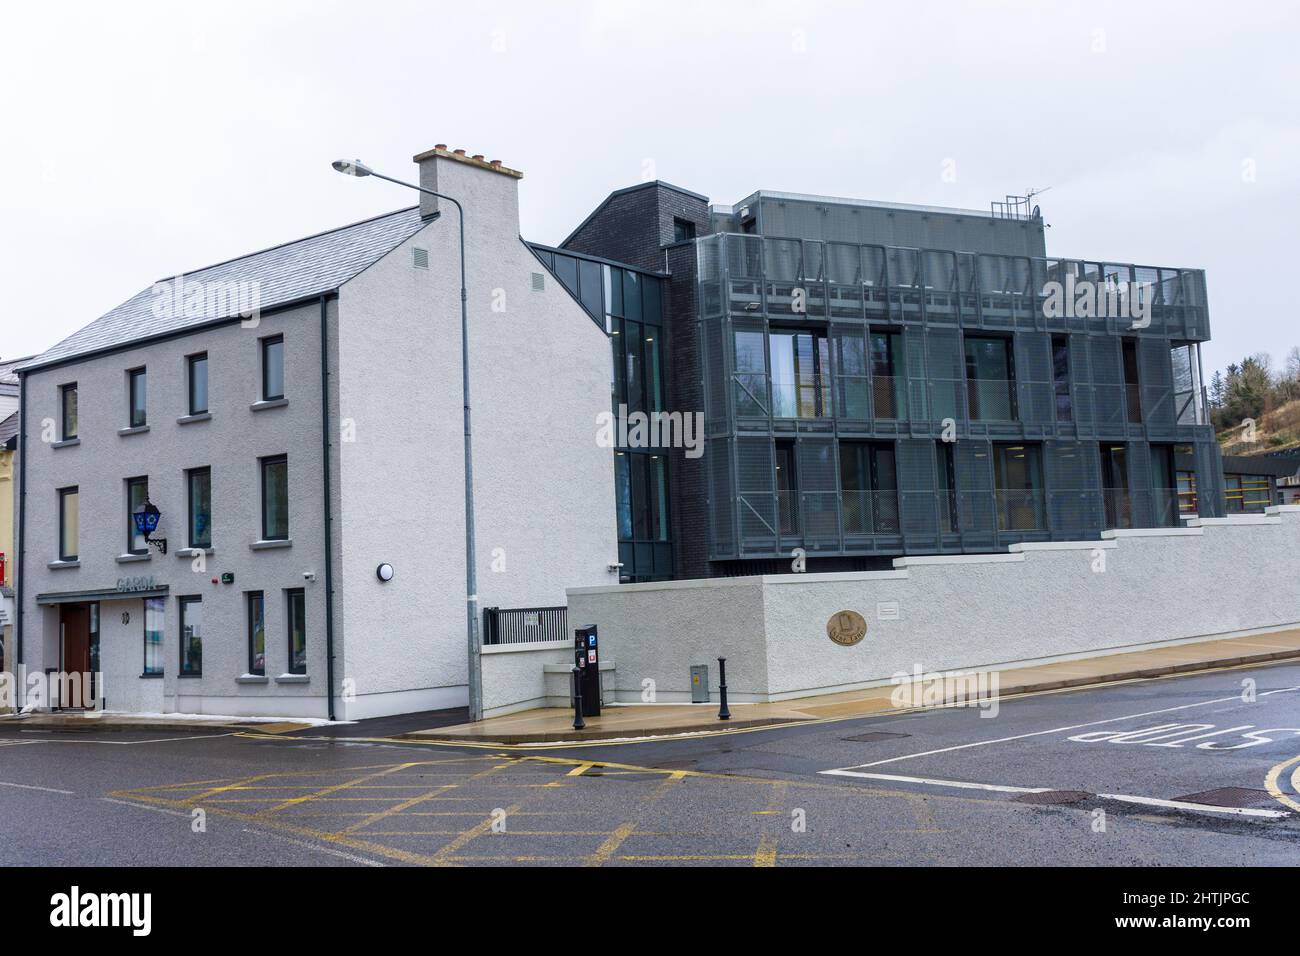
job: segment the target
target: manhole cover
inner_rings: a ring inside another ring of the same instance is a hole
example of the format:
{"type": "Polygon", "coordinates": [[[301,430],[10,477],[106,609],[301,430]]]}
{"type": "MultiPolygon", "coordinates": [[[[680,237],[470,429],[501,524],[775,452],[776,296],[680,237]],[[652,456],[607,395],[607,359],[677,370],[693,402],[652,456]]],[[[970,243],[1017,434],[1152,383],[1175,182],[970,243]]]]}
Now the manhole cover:
{"type": "Polygon", "coordinates": [[[1048,790],[1050,791],[1026,793],[1012,799],[1016,802],[1039,805],[1068,805],[1078,803],[1092,796],[1090,792],[1073,790],[1048,790]]]}
{"type": "Polygon", "coordinates": [[[1270,805],[1274,800],[1266,790],[1235,787],[1225,787],[1174,798],[1180,802],[1197,803],[1228,808],[1244,808],[1270,805]]]}
{"type": "Polygon", "coordinates": [[[904,733],[880,732],[879,731],[841,738],[843,741],[860,742],[872,742],[890,739],[905,738],[911,735],[904,733]]]}

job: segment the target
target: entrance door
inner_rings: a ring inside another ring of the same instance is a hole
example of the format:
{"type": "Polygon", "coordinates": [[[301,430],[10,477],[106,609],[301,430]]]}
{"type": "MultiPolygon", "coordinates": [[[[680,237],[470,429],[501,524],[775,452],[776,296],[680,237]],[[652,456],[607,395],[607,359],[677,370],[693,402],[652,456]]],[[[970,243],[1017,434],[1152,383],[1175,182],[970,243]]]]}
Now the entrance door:
{"type": "MultiPolygon", "coordinates": [[[[92,673],[91,648],[91,610],[88,604],[68,604],[60,606],[61,654],[61,671],[66,674],[79,675],[92,673]]],[[[91,700],[59,700],[59,707],[66,708],[73,705],[84,707],[90,704],[91,700]]],[[[68,687],[70,682],[62,681],[60,687],[68,687]]]]}

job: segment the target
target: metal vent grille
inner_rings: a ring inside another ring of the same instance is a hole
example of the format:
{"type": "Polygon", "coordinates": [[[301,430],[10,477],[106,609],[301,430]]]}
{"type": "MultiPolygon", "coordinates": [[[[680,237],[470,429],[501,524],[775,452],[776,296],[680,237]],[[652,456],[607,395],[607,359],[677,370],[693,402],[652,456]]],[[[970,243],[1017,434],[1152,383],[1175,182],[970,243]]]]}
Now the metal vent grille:
{"type": "Polygon", "coordinates": [[[531,273],[531,287],[533,292],[542,292],[545,288],[545,279],[544,274],[536,272],[531,273]]]}
{"type": "Polygon", "coordinates": [[[419,269],[429,269],[429,254],[427,249],[418,247],[412,247],[413,261],[413,267],[419,269]]]}

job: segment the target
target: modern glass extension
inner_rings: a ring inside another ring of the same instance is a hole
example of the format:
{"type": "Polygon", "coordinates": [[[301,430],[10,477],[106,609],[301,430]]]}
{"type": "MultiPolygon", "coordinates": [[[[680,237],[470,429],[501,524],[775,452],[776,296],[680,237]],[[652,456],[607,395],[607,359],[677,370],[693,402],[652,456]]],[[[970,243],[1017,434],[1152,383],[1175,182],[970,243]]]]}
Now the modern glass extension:
{"type": "Polygon", "coordinates": [[[1199,270],[722,234],[696,240],[697,295],[706,423],[711,559],[774,558],[803,547],[811,557],[990,551],[1018,541],[1092,539],[1108,528],[1174,526],[1191,514],[1222,514],[1223,476],[1206,411],[1198,344],[1209,336],[1204,277],[1199,270]],[[1061,293],[1091,286],[1096,293],[1091,305],[1061,293]],[[1175,456],[1191,456],[1195,469],[1175,471],[1175,456]]]}
{"type": "MultiPolygon", "coordinates": [[[[659,276],[610,262],[533,244],[532,251],[597,323],[609,334],[612,347],[612,410],[616,417],[622,408],[627,414],[665,412],[663,281],[659,276]]],[[[632,582],[669,579],[673,576],[672,546],[669,519],[668,455],[665,449],[618,445],[614,452],[617,529],[619,545],[620,580],[632,582]]]]}

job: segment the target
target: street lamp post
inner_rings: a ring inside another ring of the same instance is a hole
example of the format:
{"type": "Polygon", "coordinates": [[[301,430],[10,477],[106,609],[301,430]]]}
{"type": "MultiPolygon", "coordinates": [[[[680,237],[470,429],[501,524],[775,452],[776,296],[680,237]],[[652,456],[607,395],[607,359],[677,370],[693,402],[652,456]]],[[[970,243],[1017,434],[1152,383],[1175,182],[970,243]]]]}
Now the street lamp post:
{"type": "Polygon", "coordinates": [[[467,307],[464,210],[460,202],[450,196],[376,172],[359,161],[337,160],[331,164],[336,171],[354,177],[372,177],[451,202],[458,212],[460,265],[460,299],[462,334],[462,368],[464,447],[466,584],[469,718],[471,722],[482,719],[482,701],[480,643],[476,567],[471,418],[467,307]]]}

